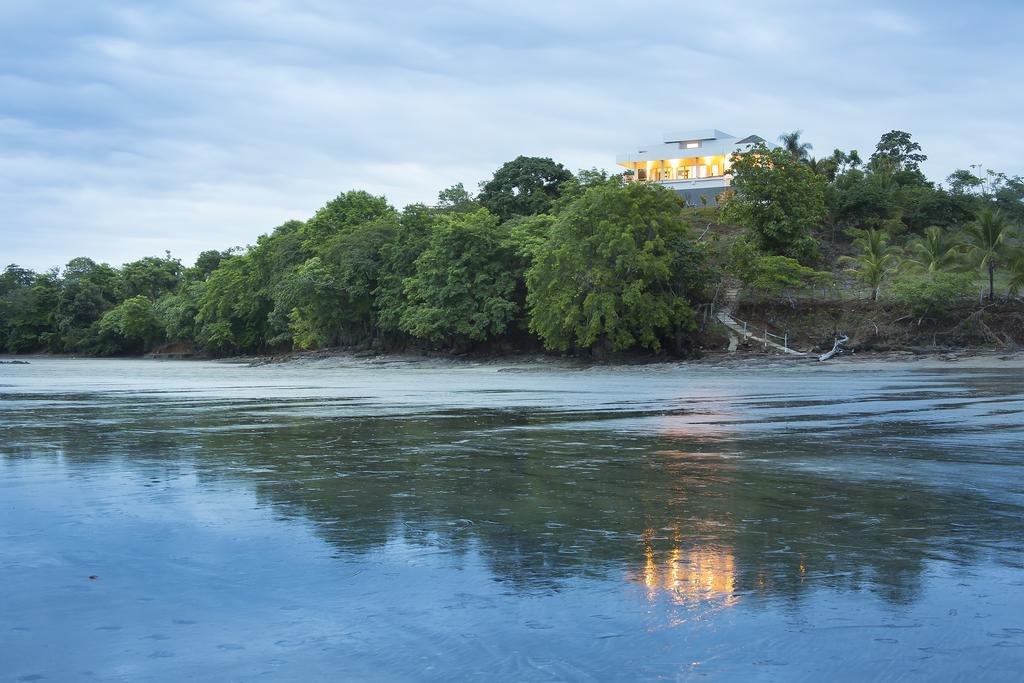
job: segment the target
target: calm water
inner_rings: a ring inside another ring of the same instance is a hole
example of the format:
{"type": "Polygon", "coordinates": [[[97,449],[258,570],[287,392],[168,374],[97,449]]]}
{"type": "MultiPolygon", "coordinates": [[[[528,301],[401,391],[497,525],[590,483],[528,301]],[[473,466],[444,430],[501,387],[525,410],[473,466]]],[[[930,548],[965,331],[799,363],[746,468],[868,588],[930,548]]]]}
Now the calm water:
{"type": "Polygon", "coordinates": [[[810,366],[757,370],[647,368],[578,370],[486,367],[245,366],[198,362],[33,360],[31,365],[0,367],[0,680],[615,680],[708,678],[714,680],[1020,680],[1024,667],[1024,382],[1019,369],[810,366]]]}

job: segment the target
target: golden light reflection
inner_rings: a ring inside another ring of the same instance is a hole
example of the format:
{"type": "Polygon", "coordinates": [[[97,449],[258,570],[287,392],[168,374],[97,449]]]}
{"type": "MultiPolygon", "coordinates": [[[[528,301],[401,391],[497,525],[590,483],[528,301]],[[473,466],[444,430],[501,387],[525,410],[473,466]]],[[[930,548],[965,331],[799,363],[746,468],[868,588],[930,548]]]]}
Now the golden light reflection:
{"type": "Polygon", "coordinates": [[[647,590],[647,598],[652,601],[664,595],[677,604],[685,604],[697,602],[714,602],[723,606],[732,606],[739,600],[735,594],[736,572],[735,558],[730,550],[711,548],[694,548],[685,550],[677,546],[660,559],[650,544],[645,542],[645,564],[641,575],[630,575],[630,579],[643,583],[647,590]]]}

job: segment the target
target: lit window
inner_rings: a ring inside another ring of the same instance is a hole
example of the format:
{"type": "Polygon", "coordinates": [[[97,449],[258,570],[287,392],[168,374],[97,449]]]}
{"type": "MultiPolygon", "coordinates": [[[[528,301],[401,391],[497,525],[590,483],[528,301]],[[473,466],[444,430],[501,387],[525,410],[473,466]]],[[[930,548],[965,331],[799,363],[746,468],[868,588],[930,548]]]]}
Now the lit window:
{"type": "Polygon", "coordinates": [[[711,175],[714,176],[718,176],[719,174],[719,168],[717,164],[711,166],[711,175]]]}
{"type": "Polygon", "coordinates": [[[698,141],[690,141],[685,143],[685,148],[689,149],[698,148],[700,147],[700,142],[698,141]]]}
{"type": "Polygon", "coordinates": [[[707,177],[708,173],[708,167],[705,165],[700,165],[699,168],[699,172],[698,174],[700,178],[702,178],[707,177]]]}

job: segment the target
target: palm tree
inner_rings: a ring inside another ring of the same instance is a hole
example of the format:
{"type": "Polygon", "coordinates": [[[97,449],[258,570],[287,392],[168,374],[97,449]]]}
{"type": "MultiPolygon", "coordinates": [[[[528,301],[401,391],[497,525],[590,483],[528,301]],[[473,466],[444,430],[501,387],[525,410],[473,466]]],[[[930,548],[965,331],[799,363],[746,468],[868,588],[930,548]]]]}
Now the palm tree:
{"type": "Polygon", "coordinates": [[[987,271],[989,279],[989,300],[994,301],[994,273],[1000,261],[1006,250],[1006,241],[1010,230],[1009,225],[1001,211],[985,208],[978,215],[975,221],[967,226],[964,231],[964,242],[968,255],[983,273],[987,271]]]}
{"type": "Polygon", "coordinates": [[[899,262],[898,249],[887,244],[887,237],[884,231],[872,229],[865,231],[863,236],[854,240],[853,244],[859,249],[860,253],[855,257],[845,256],[840,260],[853,265],[846,271],[855,275],[872,289],[872,301],[878,301],[882,283],[896,270],[899,262]]]}
{"type": "Polygon", "coordinates": [[[960,250],[959,246],[950,234],[935,225],[925,229],[923,237],[919,237],[912,240],[909,245],[910,257],[904,262],[912,267],[931,273],[947,270],[956,264],[960,255],[960,250]]]}
{"type": "Polygon", "coordinates": [[[791,155],[800,160],[807,160],[813,147],[810,143],[802,142],[800,140],[803,130],[797,130],[790,133],[781,134],[778,138],[782,145],[791,155]]]}
{"type": "Polygon", "coordinates": [[[1008,289],[1011,295],[1016,295],[1022,290],[1024,290],[1024,248],[1018,248],[1007,259],[1007,264],[1010,277],[1009,278],[1008,289]]]}

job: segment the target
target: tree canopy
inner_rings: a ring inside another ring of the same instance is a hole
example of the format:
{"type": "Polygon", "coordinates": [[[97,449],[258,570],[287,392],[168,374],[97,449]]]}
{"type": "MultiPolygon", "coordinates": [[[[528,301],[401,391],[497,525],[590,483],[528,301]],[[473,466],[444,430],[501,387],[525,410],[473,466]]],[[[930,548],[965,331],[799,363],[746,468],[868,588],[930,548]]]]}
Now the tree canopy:
{"type": "Polygon", "coordinates": [[[618,350],[639,347],[658,350],[667,342],[677,349],[682,343],[682,335],[695,327],[691,302],[700,298],[699,285],[694,276],[701,259],[690,241],[687,224],[682,217],[683,203],[675,193],[657,186],[631,184],[624,186],[599,185],[590,189],[555,218],[547,238],[536,247],[534,263],[527,273],[527,302],[531,315],[530,328],[540,336],[549,349],[567,350],[572,347],[618,350]]]}
{"type": "Polygon", "coordinates": [[[1024,179],[973,166],[957,170],[941,186],[924,177],[925,153],[908,133],[893,130],[882,136],[866,164],[855,149],[815,159],[799,131],[781,136],[784,147],[758,146],[731,161],[732,185],[720,206],[686,207],[677,194],[657,184],[636,183],[595,168],[573,174],[552,159],[521,156],[501,166],[475,197],[460,183],[439,191],[435,205],[413,204],[397,210],[383,197],[356,190],[341,192],[307,219],[284,222],[246,247],[204,250],[189,268],[168,253],[138,259],[117,267],[80,256],[59,267],[38,273],[11,263],[0,274],[0,351],[138,355],[171,344],[212,355],[333,347],[387,350],[415,347],[461,351],[492,348],[548,349],[597,355],[626,350],[685,353],[696,343],[695,325],[714,325],[711,314],[722,272],[746,289],[777,295],[827,282],[842,287],[848,274],[871,287],[872,298],[899,301],[916,311],[934,311],[984,280],[990,300],[1024,291],[1024,179]]]}
{"type": "Polygon", "coordinates": [[[732,164],[733,181],[731,187],[735,194],[725,205],[724,214],[727,220],[733,220],[747,229],[749,237],[763,253],[786,256],[805,262],[813,261],[817,254],[816,244],[811,232],[821,225],[826,215],[825,194],[826,181],[805,163],[783,148],[770,149],[763,144],[757,144],[750,153],[735,158],[732,164]]]}
{"type": "Polygon", "coordinates": [[[562,192],[563,185],[574,177],[565,167],[549,158],[519,156],[515,159],[502,165],[494,174],[493,178],[482,185],[479,197],[480,203],[503,221],[515,216],[528,216],[546,212],[562,192]]]}

